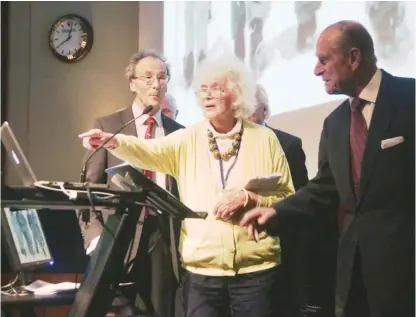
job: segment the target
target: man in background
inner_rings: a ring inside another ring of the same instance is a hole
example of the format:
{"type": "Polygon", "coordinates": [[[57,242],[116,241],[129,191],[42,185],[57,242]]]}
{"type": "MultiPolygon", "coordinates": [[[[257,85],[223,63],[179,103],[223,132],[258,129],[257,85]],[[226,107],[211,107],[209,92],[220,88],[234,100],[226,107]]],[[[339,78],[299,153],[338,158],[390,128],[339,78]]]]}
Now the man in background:
{"type": "MultiPolygon", "coordinates": [[[[329,317],[333,315],[333,293],[335,270],[336,246],[333,242],[337,234],[335,217],[330,222],[325,219],[319,219],[309,222],[302,227],[303,233],[302,235],[290,228],[282,232],[280,236],[282,247],[282,267],[285,279],[284,284],[279,287],[280,295],[284,297],[284,307],[280,308],[281,316],[285,317],[310,316],[322,316],[329,317]]],[[[294,186],[296,191],[308,184],[308,176],[305,153],[302,148],[302,140],[294,135],[270,127],[264,122],[270,115],[270,107],[267,93],[263,86],[258,84],[256,94],[257,106],[250,120],[258,124],[266,126],[274,131],[285,153],[290,169],[294,186]]]]}
{"type": "Polygon", "coordinates": [[[162,102],[161,106],[161,110],[163,114],[167,117],[171,118],[172,120],[176,120],[179,110],[178,111],[176,99],[170,94],[168,93],[166,93],[165,97],[162,102]]]}
{"type": "Polygon", "coordinates": [[[257,103],[255,111],[249,119],[251,121],[269,128],[275,133],[284,151],[289,164],[295,189],[297,190],[308,183],[308,175],[305,163],[306,159],[305,154],[302,148],[302,143],[301,139],[295,136],[277,129],[273,129],[266,124],[265,120],[269,118],[270,114],[269,102],[267,93],[263,86],[257,84],[256,97],[257,103]]]}
{"type": "MultiPolygon", "coordinates": [[[[175,276],[179,274],[173,270],[178,267],[175,241],[170,237],[178,233],[179,223],[169,223],[170,219],[158,217],[151,212],[144,221],[142,234],[139,247],[136,240],[132,244],[131,255],[127,267],[132,263],[132,267],[123,279],[127,282],[134,282],[139,294],[136,298],[136,291],[132,292],[125,291],[119,302],[123,303],[119,316],[125,316],[136,315],[132,312],[159,317],[166,317],[173,316],[174,310],[173,306],[176,286],[175,276]],[[141,254],[136,257],[138,246],[141,254]],[[176,228],[174,233],[170,232],[172,227],[176,228]]],[[[133,123],[125,127],[123,134],[146,138],[159,138],[171,133],[183,127],[168,117],[162,114],[160,107],[166,92],[166,88],[170,75],[170,68],[163,57],[152,51],[141,51],[131,57],[126,68],[126,76],[129,82],[130,90],[135,94],[135,98],[131,106],[115,113],[96,119],[94,123],[94,127],[114,134],[120,127],[141,114],[147,106],[153,106],[153,110],[148,114],[143,115],[133,123]]],[[[105,172],[106,168],[123,163],[107,151],[103,150],[97,152],[87,164],[86,181],[93,183],[108,183],[113,186],[105,172]]],[[[176,181],[172,178],[163,174],[146,171],[142,172],[160,186],[178,197],[176,181]]],[[[101,223],[92,215],[90,222],[87,226],[81,223],[85,246],[88,247],[92,240],[100,235],[103,229],[101,223]]]]}
{"type": "MultiPolygon", "coordinates": [[[[282,260],[281,267],[284,280],[284,285],[279,286],[279,295],[285,298],[281,301],[284,307],[279,307],[280,314],[285,317],[294,316],[299,316],[301,307],[305,304],[304,294],[305,288],[302,284],[304,283],[304,268],[305,259],[301,260],[302,251],[306,251],[301,247],[302,239],[295,239],[296,235],[289,231],[280,236],[282,248],[282,260]]],[[[263,86],[257,84],[256,95],[257,104],[253,115],[248,119],[251,121],[269,128],[275,133],[279,141],[286,156],[289,166],[295,190],[297,190],[308,183],[308,175],[306,165],[306,157],[302,147],[302,142],[300,138],[280,130],[269,127],[265,122],[270,115],[268,95],[263,86]]]]}

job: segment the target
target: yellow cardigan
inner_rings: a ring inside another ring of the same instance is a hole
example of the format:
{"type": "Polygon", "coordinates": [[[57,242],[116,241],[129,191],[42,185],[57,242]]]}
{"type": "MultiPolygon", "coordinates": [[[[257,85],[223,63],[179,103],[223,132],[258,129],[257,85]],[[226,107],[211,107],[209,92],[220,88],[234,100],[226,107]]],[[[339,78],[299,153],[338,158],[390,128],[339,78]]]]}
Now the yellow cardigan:
{"type": "MultiPolygon", "coordinates": [[[[212,172],[219,167],[211,165],[206,126],[206,122],[201,122],[184,129],[179,130],[162,138],[147,140],[132,136],[118,135],[119,147],[110,151],[112,154],[138,168],[156,171],[171,175],[177,180],[181,201],[192,210],[209,212],[206,220],[192,219],[183,220],[179,248],[185,269],[198,274],[213,276],[229,276],[264,270],[280,264],[280,247],[279,238],[269,236],[264,232],[259,233],[259,242],[250,239],[246,228],[240,227],[237,222],[225,222],[214,217],[213,210],[223,190],[218,185],[217,174],[212,172]]],[[[242,160],[243,170],[236,176],[238,181],[232,185],[237,189],[243,188],[249,179],[278,172],[282,174],[277,185],[277,191],[258,193],[263,207],[270,206],[294,192],[290,171],[284,153],[276,136],[271,129],[243,120],[244,130],[238,160],[242,160]]]]}

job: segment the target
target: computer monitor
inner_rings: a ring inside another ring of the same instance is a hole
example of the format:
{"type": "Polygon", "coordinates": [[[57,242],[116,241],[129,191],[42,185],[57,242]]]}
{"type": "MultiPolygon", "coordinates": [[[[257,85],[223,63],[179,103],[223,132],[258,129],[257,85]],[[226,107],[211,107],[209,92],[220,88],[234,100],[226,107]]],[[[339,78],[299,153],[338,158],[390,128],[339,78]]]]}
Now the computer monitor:
{"type": "Polygon", "coordinates": [[[25,186],[30,187],[37,181],[37,179],[34,173],[29,164],[27,159],[14,134],[8,122],[6,120],[2,125],[0,130],[1,136],[1,140],[5,147],[7,154],[11,159],[14,166],[22,181],[25,186]]]}
{"type": "Polygon", "coordinates": [[[5,249],[8,255],[11,267],[15,272],[19,272],[31,270],[35,268],[52,265],[53,261],[43,229],[36,210],[34,209],[11,210],[10,208],[2,208],[2,219],[1,223],[3,240],[5,249]]]}

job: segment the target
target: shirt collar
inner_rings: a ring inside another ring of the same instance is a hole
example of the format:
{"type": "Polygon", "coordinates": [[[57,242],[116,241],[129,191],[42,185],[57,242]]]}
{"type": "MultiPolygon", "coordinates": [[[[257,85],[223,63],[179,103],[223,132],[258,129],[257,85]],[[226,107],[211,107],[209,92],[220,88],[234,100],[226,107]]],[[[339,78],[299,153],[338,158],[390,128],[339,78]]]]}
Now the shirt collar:
{"type": "MultiPolygon", "coordinates": [[[[143,110],[142,109],[137,103],[133,102],[132,109],[133,113],[133,117],[139,117],[143,110]]],[[[153,115],[153,116],[158,127],[162,127],[162,120],[161,111],[159,108],[158,112],[153,115]]],[[[144,125],[149,116],[147,113],[136,120],[136,124],[140,125],[144,125]]]]}
{"type": "MultiPolygon", "coordinates": [[[[381,83],[382,75],[380,69],[377,69],[375,73],[371,79],[361,92],[359,96],[359,98],[368,102],[375,103],[377,98],[381,83]]],[[[354,98],[349,97],[350,103],[351,103],[354,98]]]]}
{"type": "Polygon", "coordinates": [[[232,130],[225,134],[217,132],[208,120],[206,122],[207,129],[208,129],[213,133],[213,137],[215,138],[222,139],[231,139],[235,136],[234,135],[240,132],[242,127],[242,120],[240,119],[238,119],[235,125],[232,130]]]}

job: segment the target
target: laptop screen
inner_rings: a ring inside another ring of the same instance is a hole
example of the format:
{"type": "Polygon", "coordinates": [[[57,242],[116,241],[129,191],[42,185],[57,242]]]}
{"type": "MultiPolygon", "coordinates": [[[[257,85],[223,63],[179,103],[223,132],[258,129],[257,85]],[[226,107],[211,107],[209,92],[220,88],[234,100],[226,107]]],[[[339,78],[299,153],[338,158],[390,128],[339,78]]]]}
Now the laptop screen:
{"type": "Polygon", "coordinates": [[[16,170],[24,185],[30,188],[37,180],[37,179],[24,154],[22,149],[19,144],[8,122],[6,120],[1,127],[1,140],[5,147],[7,154],[16,170]]]}

